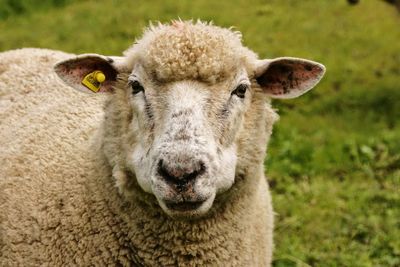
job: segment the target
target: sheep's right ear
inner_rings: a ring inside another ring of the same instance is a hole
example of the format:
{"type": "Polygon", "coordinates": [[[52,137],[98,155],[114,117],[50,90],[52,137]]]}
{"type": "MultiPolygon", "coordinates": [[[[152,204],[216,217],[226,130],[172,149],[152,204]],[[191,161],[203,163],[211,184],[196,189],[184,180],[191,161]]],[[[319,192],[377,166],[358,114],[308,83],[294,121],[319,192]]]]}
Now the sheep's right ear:
{"type": "Polygon", "coordinates": [[[266,94],[272,98],[288,99],[297,97],[305,93],[314,87],[322,78],[325,72],[325,66],[317,62],[304,59],[287,57],[281,57],[281,58],[262,60],[257,61],[258,65],[255,72],[257,82],[266,94]]]}
{"type": "Polygon", "coordinates": [[[116,81],[118,73],[124,69],[123,65],[123,57],[110,57],[94,54],[83,54],[76,57],[59,62],[53,67],[58,76],[68,85],[77,90],[89,93],[96,93],[111,92],[114,84],[116,81]]]}

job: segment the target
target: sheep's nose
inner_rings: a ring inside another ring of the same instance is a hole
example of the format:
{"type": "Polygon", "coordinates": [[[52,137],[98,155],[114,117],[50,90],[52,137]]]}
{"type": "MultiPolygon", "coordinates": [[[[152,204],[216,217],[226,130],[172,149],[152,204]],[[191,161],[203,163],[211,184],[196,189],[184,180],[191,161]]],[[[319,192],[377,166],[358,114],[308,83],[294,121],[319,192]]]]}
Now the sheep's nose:
{"type": "Polygon", "coordinates": [[[194,182],[196,178],[202,175],[206,171],[206,167],[203,161],[197,160],[199,161],[191,161],[191,163],[187,165],[183,165],[175,163],[176,164],[168,164],[160,158],[158,165],[157,171],[160,176],[168,183],[175,187],[180,191],[186,190],[188,185],[194,182]]]}

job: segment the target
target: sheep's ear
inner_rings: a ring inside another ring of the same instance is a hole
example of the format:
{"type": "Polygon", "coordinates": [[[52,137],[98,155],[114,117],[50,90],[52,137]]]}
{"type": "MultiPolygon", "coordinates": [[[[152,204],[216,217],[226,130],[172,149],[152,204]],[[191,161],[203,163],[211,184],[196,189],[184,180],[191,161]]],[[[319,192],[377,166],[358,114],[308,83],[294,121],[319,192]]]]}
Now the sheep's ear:
{"type": "Polygon", "coordinates": [[[114,84],[117,78],[118,73],[123,70],[123,57],[110,57],[94,54],[82,54],[70,59],[65,60],[58,63],[53,67],[58,76],[68,85],[80,91],[91,93],[111,92],[114,84]]]}
{"type": "Polygon", "coordinates": [[[322,78],[325,72],[325,68],[322,64],[308,60],[296,58],[283,57],[270,60],[259,60],[257,63],[257,67],[255,73],[258,84],[263,88],[264,92],[272,98],[288,99],[297,97],[305,93],[314,87],[322,78]]]}

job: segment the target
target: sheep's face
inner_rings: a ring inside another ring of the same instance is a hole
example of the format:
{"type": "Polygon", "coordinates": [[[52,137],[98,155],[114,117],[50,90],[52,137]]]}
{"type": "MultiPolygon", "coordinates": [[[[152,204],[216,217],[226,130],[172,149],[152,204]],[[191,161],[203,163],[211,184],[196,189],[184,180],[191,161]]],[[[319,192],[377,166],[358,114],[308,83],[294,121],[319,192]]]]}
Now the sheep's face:
{"type": "MultiPolygon", "coordinates": [[[[260,136],[268,133],[266,123],[257,121],[269,117],[262,114],[267,112],[265,97],[288,98],[299,96],[313,87],[323,75],[324,67],[320,64],[310,61],[292,58],[280,58],[273,60],[258,60],[255,54],[242,46],[239,33],[202,23],[176,22],[171,25],[161,25],[147,31],[141,40],[125,53],[123,58],[112,58],[96,55],[85,55],[59,63],[55,68],[59,76],[67,83],[80,90],[90,91],[80,83],[88,73],[99,70],[106,74],[106,81],[101,84],[100,92],[115,91],[107,111],[107,120],[112,122],[105,127],[105,150],[110,163],[118,170],[130,169],[142,190],[155,196],[162,209],[172,217],[194,218],[206,214],[220,194],[234,187],[238,170],[244,167],[243,158],[257,160],[246,164],[261,164],[266,138],[260,136]]],[[[126,186],[126,181],[116,178],[119,188],[126,186]]]]}
{"type": "Polygon", "coordinates": [[[195,216],[204,214],[210,209],[216,195],[229,189],[234,182],[237,157],[236,152],[236,139],[246,110],[251,98],[250,81],[245,69],[240,68],[230,77],[217,83],[208,83],[197,80],[187,80],[167,82],[155,81],[141,65],[135,65],[133,72],[128,76],[127,89],[129,93],[129,102],[133,111],[133,118],[129,128],[136,137],[137,141],[127,153],[128,157],[127,164],[136,174],[137,179],[142,189],[155,195],[160,205],[164,211],[173,216],[195,216]]]}

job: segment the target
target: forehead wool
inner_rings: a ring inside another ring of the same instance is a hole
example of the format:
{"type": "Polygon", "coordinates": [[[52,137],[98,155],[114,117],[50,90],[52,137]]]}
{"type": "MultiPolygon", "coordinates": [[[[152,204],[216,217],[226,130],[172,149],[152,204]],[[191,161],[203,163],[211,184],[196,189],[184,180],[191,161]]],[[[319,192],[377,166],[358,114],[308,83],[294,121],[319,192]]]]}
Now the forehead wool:
{"type": "Polygon", "coordinates": [[[129,49],[124,53],[128,58],[128,62],[139,62],[144,66],[148,73],[151,73],[157,79],[161,81],[174,81],[188,79],[193,79],[200,80],[212,83],[218,82],[234,74],[238,67],[244,65],[248,65],[248,56],[254,57],[256,56],[241,44],[241,33],[225,29],[202,22],[193,23],[190,21],[175,21],[167,25],[161,24],[149,27],[145,32],[142,38],[139,40],[129,49]]]}

